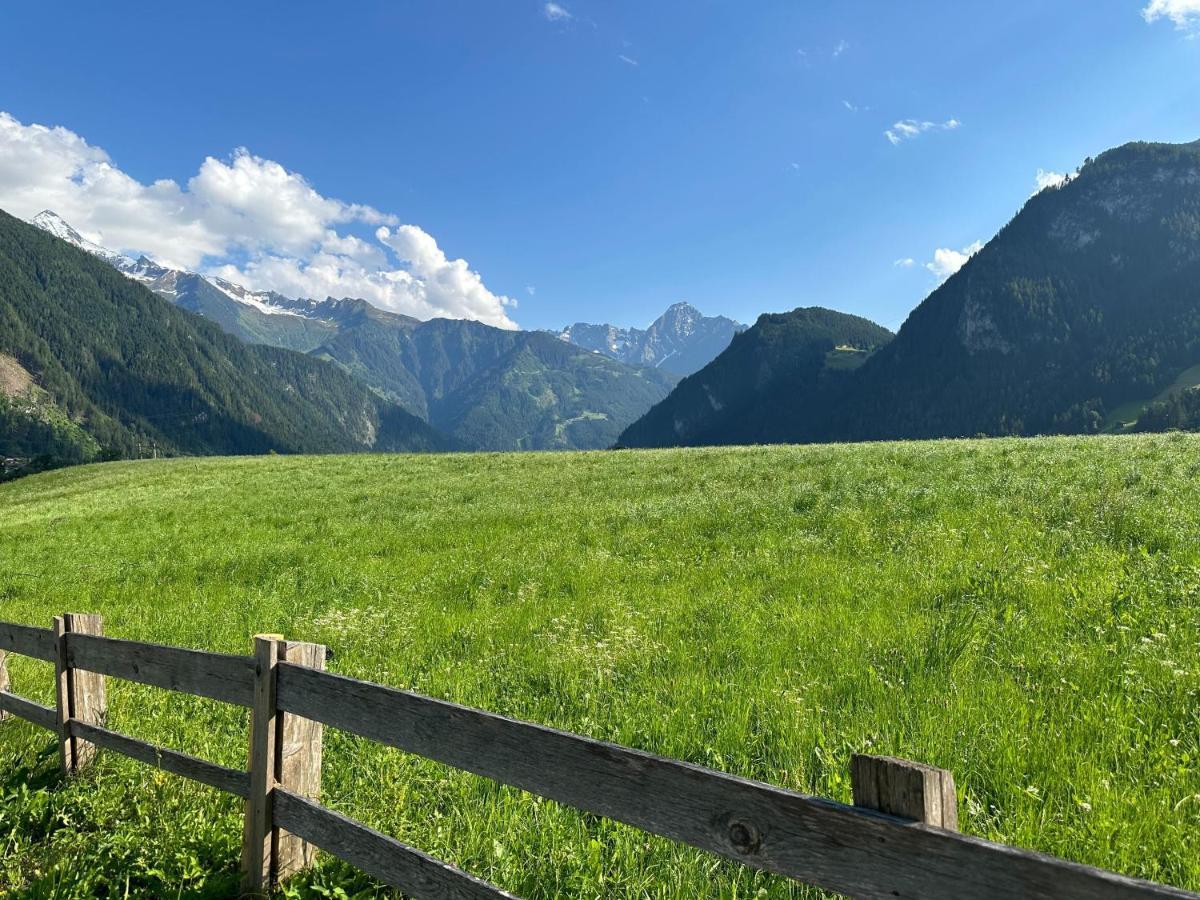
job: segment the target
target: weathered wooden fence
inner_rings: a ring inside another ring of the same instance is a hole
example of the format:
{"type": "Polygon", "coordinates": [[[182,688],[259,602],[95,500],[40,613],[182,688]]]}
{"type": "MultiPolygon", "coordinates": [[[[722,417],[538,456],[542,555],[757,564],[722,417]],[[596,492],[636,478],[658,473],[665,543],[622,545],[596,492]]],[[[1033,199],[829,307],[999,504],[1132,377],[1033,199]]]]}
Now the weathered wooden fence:
{"type": "Polygon", "coordinates": [[[730,858],[738,862],[839,893],[866,898],[1199,898],[1194,894],[958,833],[954,778],[942,769],[883,757],[855,756],[851,765],[854,806],[811,797],[701,767],[323,671],[327,652],[321,645],[285,641],[280,635],[258,635],[250,658],[103,637],[100,616],[68,614],[56,618],[52,630],[0,622],[0,715],[13,714],[57,734],[64,771],[79,772],[101,747],[244,798],[243,890],[257,896],[310,863],[320,847],[412,897],[492,898],[512,895],[319,805],[322,723],[730,858]],[[106,729],[106,675],[251,708],[248,769],[234,770],[106,729]],[[56,706],[46,707],[11,693],[5,659],[8,651],[51,662],[56,670],[56,706]]]}

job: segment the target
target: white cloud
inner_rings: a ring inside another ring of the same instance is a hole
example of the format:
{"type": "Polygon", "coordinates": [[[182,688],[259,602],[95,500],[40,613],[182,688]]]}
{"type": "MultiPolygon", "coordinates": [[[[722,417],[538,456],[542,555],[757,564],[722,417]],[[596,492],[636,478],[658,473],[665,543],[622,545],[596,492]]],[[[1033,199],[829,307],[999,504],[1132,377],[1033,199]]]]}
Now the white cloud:
{"type": "Polygon", "coordinates": [[[574,17],[567,8],[555,2],[548,2],[544,4],[543,13],[548,20],[553,21],[568,21],[574,17]]]}
{"type": "Polygon", "coordinates": [[[893,266],[901,268],[912,268],[917,264],[914,258],[901,258],[894,261],[893,266]]]}
{"type": "Polygon", "coordinates": [[[981,241],[976,241],[960,250],[945,248],[939,248],[935,250],[933,259],[929,262],[924,264],[924,267],[938,277],[939,281],[943,281],[960,270],[969,258],[982,249],[983,245],[981,241]]]}
{"type": "Polygon", "coordinates": [[[1035,194],[1040,192],[1048,188],[1055,188],[1064,184],[1069,180],[1070,176],[1065,174],[1046,170],[1039,168],[1035,176],[1035,194]]]}
{"type": "Polygon", "coordinates": [[[0,111],[0,207],[27,220],[43,209],[52,209],[93,242],[134,255],[144,253],[168,265],[216,274],[256,290],[268,289],[296,297],[358,296],[380,307],[421,318],[444,317],[477,319],[501,327],[515,327],[507,312],[516,302],[489,291],[464,259],[449,260],[433,238],[419,228],[369,206],[348,203],[321,195],[299,174],[238,148],[227,161],[208,157],[185,185],[166,179],[144,184],[121,171],[104,151],[67,129],[24,124],[0,111]],[[364,237],[345,230],[356,226],[364,237]]]}
{"type": "Polygon", "coordinates": [[[1153,23],[1165,17],[1173,22],[1178,30],[1189,31],[1196,35],[1200,35],[1200,0],[1151,0],[1146,7],[1142,10],[1142,14],[1147,23],[1153,23]]]}
{"type": "Polygon", "coordinates": [[[885,130],[885,136],[890,143],[897,145],[906,140],[910,140],[930,130],[950,131],[959,128],[961,124],[957,119],[952,118],[940,123],[911,119],[901,120],[894,123],[891,129],[885,130]]]}
{"type": "Polygon", "coordinates": [[[844,107],[851,112],[858,112],[858,107],[849,101],[844,99],[842,102],[844,107]]]}
{"type": "Polygon", "coordinates": [[[638,67],[640,62],[628,56],[623,54],[619,54],[617,58],[622,62],[632,67],[638,67]]]}
{"type": "Polygon", "coordinates": [[[832,50],[832,56],[835,58],[839,57],[850,48],[850,44],[844,40],[839,40],[832,50]]]}

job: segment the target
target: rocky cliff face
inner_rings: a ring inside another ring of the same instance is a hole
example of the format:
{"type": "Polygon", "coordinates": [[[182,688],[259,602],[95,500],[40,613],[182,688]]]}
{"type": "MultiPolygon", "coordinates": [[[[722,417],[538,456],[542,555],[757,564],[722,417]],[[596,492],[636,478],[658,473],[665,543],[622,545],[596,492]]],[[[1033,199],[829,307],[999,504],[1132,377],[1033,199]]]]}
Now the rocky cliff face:
{"type": "Polygon", "coordinates": [[[559,332],[559,339],[630,364],[659,368],[679,376],[689,375],[705,366],[728,346],[734,335],[747,327],[723,316],[707,317],[688,303],[675,303],[646,329],[622,328],[606,324],[575,323],[559,332]]]}

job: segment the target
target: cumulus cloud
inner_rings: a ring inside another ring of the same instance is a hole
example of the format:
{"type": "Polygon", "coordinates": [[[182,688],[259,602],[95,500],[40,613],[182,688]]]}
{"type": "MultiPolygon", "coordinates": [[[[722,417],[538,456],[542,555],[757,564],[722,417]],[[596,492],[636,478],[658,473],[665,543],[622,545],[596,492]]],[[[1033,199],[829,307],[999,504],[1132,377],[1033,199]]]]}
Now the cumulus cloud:
{"type": "Polygon", "coordinates": [[[951,131],[959,128],[961,124],[957,119],[952,118],[940,123],[931,121],[908,119],[895,122],[892,127],[884,132],[886,139],[895,146],[931,130],[951,131]]]}
{"type": "Polygon", "coordinates": [[[567,8],[555,2],[546,2],[543,7],[543,13],[546,18],[551,21],[566,21],[574,18],[567,8]]]}
{"type": "Polygon", "coordinates": [[[1143,18],[1150,24],[1164,18],[1169,19],[1175,26],[1179,30],[1192,32],[1193,36],[1200,35],[1200,0],[1152,0],[1142,11],[1143,18]]]}
{"type": "Polygon", "coordinates": [[[1040,192],[1048,188],[1056,188],[1066,183],[1069,179],[1069,175],[1039,168],[1035,176],[1035,194],[1040,192]]]}
{"type": "Polygon", "coordinates": [[[83,138],[66,128],[24,124],[0,111],[0,207],[27,220],[43,209],[54,210],[92,242],[133,255],[144,253],[164,264],[221,276],[256,290],[274,290],[293,297],[359,296],[380,307],[421,318],[470,318],[507,328],[516,327],[507,313],[516,301],[490,292],[464,259],[449,259],[430,234],[372,207],[323,196],[298,173],[239,148],[227,159],[206,158],[185,185],[165,178],[146,185],[121,171],[103,149],[89,145],[83,138]]]}
{"type": "Polygon", "coordinates": [[[960,270],[970,257],[982,249],[983,245],[981,241],[976,241],[960,250],[948,248],[940,248],[936,249],[932,260],[924,264],[925,268],[936,276],[942,282],[960,270]]]}

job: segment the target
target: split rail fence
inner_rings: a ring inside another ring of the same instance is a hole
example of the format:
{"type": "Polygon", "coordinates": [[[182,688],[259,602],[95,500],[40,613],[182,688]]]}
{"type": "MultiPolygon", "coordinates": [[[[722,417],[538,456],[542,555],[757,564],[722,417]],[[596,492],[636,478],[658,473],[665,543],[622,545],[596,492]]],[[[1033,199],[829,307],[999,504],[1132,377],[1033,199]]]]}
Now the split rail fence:
{"type": "Polygon", "coordinates": [[[1054,897],[1059,898],[1196,898],[1200,895],[960,834],[952,773],[929,766],[883,757],[855,756],[851,764],[853,807],[635,750],[324,671],[326,647],[265,634],[254,638],[254,656],[226,655],[104,637],[99,615],[64,614],[48,630],[0,621],[0,715],[13,714],[57,735],[64,772],[79,772],[101,747],[245,799],[242,892],[260,896],[312,862],[319,847],[411,897],[494,898],[511,894],[318,804],[324,724],[738,861],[837,893],[866,898],[1054,897]],[[106,675],[250,708],[248,769],[231,769],[106,729],[106,675]],[[48,661],[56,667],[56,705],[50,708],[11,693],[5,657],[8,652],[48,661]]]}

